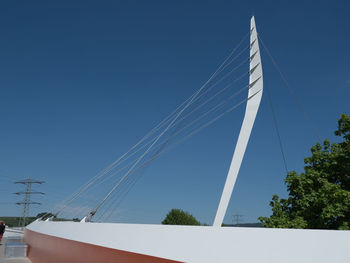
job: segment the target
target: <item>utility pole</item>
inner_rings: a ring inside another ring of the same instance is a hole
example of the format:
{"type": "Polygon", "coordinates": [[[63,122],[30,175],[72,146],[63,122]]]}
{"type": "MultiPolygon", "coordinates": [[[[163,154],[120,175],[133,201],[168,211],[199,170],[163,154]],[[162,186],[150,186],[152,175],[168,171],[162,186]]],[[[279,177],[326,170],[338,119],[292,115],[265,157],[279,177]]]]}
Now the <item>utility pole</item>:
{"type": "Polygon", "coordinates": [[[236,223],[236,226],[240,223],[241,219],[240,218],[244,216],[242,215],[237,213],[237,214],[232,215],[233,219],[232,222],[233,220],[233,224],[235,220],[236,223]]]}
{"type": "Polygon", "coordinates": [[[19,181],[15,182],[15,184],[23,184],[25,187],[25,191],[19,192],[14,193],[14,194],[19,195],[24,195],[24,198],[22,202],[18,202],[15,204],[19,205],[23,205],[23,212],[22,217],[19,223],[19,226],[24,227],[26,224],[26,220],[28,216],[29,212],[29,207],[32,203],[33,204],[41,205],[41,203],[31,201],[31,194],[45,194],[42,192],[32,191],[32,184],[41,184],[45,183],[44,181],[40,181],[34,180],[29,177],[30,178],[19,181]]]}

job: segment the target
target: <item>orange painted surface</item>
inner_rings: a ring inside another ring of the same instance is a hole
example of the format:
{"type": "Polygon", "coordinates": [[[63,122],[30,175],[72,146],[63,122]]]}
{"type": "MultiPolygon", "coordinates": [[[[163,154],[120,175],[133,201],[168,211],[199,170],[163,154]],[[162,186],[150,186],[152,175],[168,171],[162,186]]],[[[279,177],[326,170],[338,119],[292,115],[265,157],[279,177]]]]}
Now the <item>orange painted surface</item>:
{"type": "Polygon", "coordinates": [[[179,263],[179,261],[175,261],[151,256],[113,249],[95,245],[65,239],[43,234],[25,229],[24,240],[28,245],[28,256],[32,263],[179,263]]]}

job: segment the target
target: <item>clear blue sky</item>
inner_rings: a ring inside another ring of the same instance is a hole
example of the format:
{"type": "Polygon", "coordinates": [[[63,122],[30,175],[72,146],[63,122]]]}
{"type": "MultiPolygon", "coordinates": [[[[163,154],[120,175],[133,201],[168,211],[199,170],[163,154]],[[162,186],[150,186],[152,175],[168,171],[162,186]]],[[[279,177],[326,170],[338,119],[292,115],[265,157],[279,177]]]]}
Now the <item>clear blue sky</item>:
{"type": "MultiPolygon", "coordinates": [[[[348,1],[77,1],[5,1],[0,6],[0,216],[21,214],[21,208],[12,204],[21,199],[11,193],[23,190],[12,182],[29,176],[47,183],[35,189],[48,193],[43,197],[33,198],[44,203],[41,207],[31,207],[31,214],[45,211],[71,193],[128,149],[160,120],[202,85],[248,30],[251,14],[255,15],[259,33],[279,64],[322,138],[336,139],[332,136],[340,113],[349,113],[350,81],[350,22],[348,1]]],[[[120,222],[159,223],[171,208],[181,208],[190,212],[202,222],[212,224],[243,115],[243,108],[224,119],[213,133],[207,132],[192,140],[182,155],[172,151],[154,163],[128,195],[120,207],[120,222]]],[[[259,215],[270,215],[269,201],[274,193],[286,195],[283,181],[285,173],[265,92],[252,135],[225,220],[229,224],[234,213],[244,214],[244,222],[254,222],[259,215]]],[[[309,154],[309,149],[317,140],[265,55],[262,56],[266,83],[272,93],[290,170],[302,171],[304,158],[309,154]]]]}

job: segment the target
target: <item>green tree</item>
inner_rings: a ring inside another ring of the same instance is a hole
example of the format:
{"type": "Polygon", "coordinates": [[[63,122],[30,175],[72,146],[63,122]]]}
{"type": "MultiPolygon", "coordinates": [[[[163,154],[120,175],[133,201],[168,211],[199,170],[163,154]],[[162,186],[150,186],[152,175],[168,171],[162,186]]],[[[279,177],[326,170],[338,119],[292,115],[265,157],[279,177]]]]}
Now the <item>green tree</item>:
{"type": "Polygon", "coordinates": [[[272,215],[269,217],[258,217],[265,227],[280,228],[298,228],[321,229],[350,229],[350,116],[343,113],[338,121],[338,128],[335,132],[335,135],[341,138],[340,142],[331,144],[326,138],[321,146],[319,142],[311,148],[312,156],[304,159],[305,166],[304,173],[289,172],[285,180],[289,194],[287,199],[280,198],[276,195],[274,195],[270,204],[272,208],[272,215]]]}
{"type": "Polygon", "coordinates": [[[189,213],[184,211],[180,209],[172,209],[166,216],[166,217],[162,222],[162,224],[175,225],[200,225],[200,222],[196,220],[196,218],[189,213]]]}
{"type": "Polygon", "coordinates": [[[52,216],[55,216],[51,213],[47,212],[41,212],[43,213],[38,213],[36,217],[37,218],[42,218],[44,220],[52,216]]]}

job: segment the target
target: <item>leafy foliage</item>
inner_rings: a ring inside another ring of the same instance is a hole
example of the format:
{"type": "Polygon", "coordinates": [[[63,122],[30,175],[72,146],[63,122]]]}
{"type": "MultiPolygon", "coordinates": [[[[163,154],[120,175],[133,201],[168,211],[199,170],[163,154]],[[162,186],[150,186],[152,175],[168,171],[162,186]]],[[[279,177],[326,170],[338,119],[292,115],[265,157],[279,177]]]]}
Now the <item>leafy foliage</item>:
{"type": "Polygon", "coordinates": [[[285,180],[289,194],[287,199],[280,198],[276,195],[274,195],[270,204],[272,208],[272,213],[271,217],[258,217],[265,227],[280,228],[299,228],[322,229],[350,229],[350,116],[343,113],[338,121],[338,128],[335,132],[335,135],[341,138],[341,142],[332,144],[326,139],[321,146],[320,142],[311,148],[312,156],[304,159],[305,166],[304,173],[289,172],[285,180]]]}
{"type": "Polygon", "coordinates": [[[51,213],[47,212],[44,212],[37,214],[36,218],[42,218],[40,219],[44,220],[52,216],[55,216],[51,213]]]}
{"type": "Polygon", "coordinates": [[[166,217],[162,222],[162,224],[175,225],[200,225],[200,222],[196,220],[196,218],[189,213],[184,211],[180,209],[172,209],[166,216],[166,217]]]}
{"type": "MultiPolygon", "coordinates": [[[[4,221],[6,226],[11,227],[18,227],[21,219],[21,217],[0,217],[0,221],[4,221]]],[[[33,217],[29,217],[28,219],[27,217],[27,222],[31,222],[30,223],[36,219],[33,217]]]]}
{"type": "MultiPolygon", "coordinates": [[[[20,217],[0,217],[0,221],[3,220],[8,227],[18,227],[22,218],[20,217]]],[[[26,225],[30,224],[31,223],[37,219],[40,218],[43,220],[55,215],[51,214],[53,213],[43,212],[42,213],[38,213],[35,217],[27,217],[26,220],[26,225]]],[[[62,218],[58,218],[54,217],[53,221],[70,221],[72,220],[62,218]]],[[[78,218],[74,218],[73,220],[74,222],[78,222],[81,220],[78,218]]]]}

